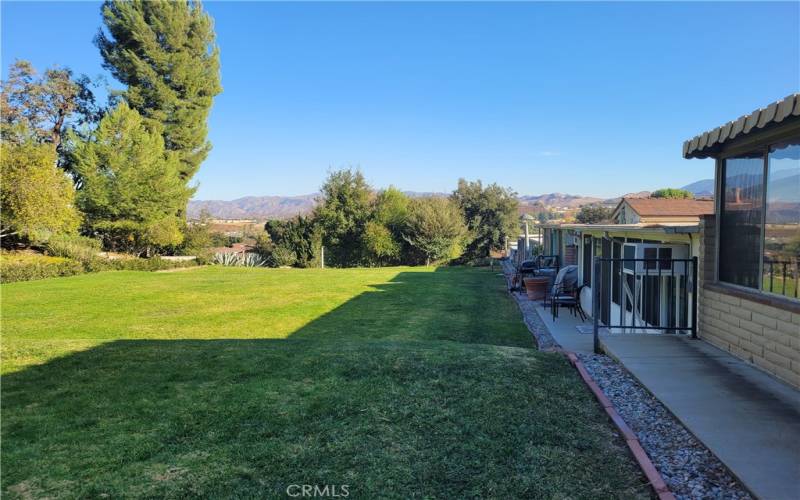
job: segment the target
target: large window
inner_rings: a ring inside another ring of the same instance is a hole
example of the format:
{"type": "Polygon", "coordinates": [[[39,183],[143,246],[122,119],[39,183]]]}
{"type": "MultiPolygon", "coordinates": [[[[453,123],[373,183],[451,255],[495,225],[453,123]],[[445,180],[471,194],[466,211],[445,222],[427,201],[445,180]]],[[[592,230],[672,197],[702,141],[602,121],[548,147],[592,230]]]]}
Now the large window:
{"type": "Polygon", "coordinates": [[[719,237],[719,280],[726,282],[796,298],[798,279],[798,254],[800,250],[800,139],[772,146],[769,149],[725,159],[722,165],[721,176],[722,180],[721,191],[719,237]]]}
{"type": "Polygon", "coordinates": [[[763,200],[763,181],[764,163],[763,154],[753,154],[725,160],[722,173],[722,199],[720,221],[720,229],[719,280],[757,289],[759,281],[761,233],[763,200]]]}

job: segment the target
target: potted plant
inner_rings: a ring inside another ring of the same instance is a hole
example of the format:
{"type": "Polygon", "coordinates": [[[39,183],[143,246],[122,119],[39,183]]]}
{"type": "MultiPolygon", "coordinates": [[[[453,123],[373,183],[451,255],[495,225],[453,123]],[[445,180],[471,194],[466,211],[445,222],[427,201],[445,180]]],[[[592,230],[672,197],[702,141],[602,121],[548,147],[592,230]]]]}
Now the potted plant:
{"type": "Polygon", "coordinates": [[[544,276],[536,276],[532,277],[528,277],[524,278],[524,284],[528,298],[532,300],[541,300],[545,298],[547,286],[549,285],[550,277],[544,276]]]}

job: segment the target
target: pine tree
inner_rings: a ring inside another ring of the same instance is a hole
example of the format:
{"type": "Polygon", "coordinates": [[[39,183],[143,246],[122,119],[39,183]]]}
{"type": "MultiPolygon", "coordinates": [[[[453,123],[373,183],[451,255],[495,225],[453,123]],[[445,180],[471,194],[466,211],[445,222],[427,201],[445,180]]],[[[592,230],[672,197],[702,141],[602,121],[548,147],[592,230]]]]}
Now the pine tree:
{"type": "Polygon", "coordinates": [[[107,32],[100,30],[96,39],[106,68],[128,88],[121,94],[131,107],[147,118],[153,119],[163,124],[163,136],[166,149],[178,153],[180,162],[179,175],[185,183],[195,174],[211,148],[207,138],[207,120],[214,96],[221,92],[219,69],[219,51],[215,44],[213,21],[198,1],[178,0],[170,1],[124,0],[106,0],[101,10],[107,32]]]}
{"type": "Polygon", "coordinates": [[[165,150],[159,123],[144,118],[123,101],[102,119],[88,140],[82,141],[71,138],[75,145],[72,151],[72,163],[83,182],[83,187],[78,193],[78,204],[86,217],[86,224],[90,231],[102,237],[109,248],[149,254],[153,247],[176,245],[182,242],[178,213],[192,192],[178,176],[180,164],[177,154],[165,150]]]}

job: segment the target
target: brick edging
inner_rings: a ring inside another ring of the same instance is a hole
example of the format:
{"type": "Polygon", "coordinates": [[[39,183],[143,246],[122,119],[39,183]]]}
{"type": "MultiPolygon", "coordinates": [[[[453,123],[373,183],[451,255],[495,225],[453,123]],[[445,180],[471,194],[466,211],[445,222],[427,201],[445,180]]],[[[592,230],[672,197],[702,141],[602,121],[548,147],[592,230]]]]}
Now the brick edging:
{"type": "Polygon", "coordinates": [[[606,396],[585,368],[580,360],[573,352],[562,350],[570,362],[577,370],[581,378],[594,395],[624,438],[627,445],[634,456],[640,468],[647,478],[651,486],[660,500],[675,500],[675,497],[641,445],[635,434],[619,414],[612,403],[606,396]]]}

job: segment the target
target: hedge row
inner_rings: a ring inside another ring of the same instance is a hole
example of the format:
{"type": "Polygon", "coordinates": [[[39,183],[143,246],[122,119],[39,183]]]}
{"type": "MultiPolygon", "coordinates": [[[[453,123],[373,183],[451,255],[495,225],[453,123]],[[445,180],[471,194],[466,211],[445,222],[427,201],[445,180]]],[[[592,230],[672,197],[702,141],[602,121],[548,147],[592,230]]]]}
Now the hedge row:
{"type": "Polygon", "coordinates": [[[85,273],[102,271],[119,270],[152,271],[193,266],[197,264],[193,261],[170,261],[156,257],[148,259],[137,258],[112,260],[99,257],[84,261],[80,261],[67,258],[47,256],[38,254],[3,254],[0,258],[0,283],[8,283],[20,281],[27,281],[55,277],[71,276],[85,273]]]}

